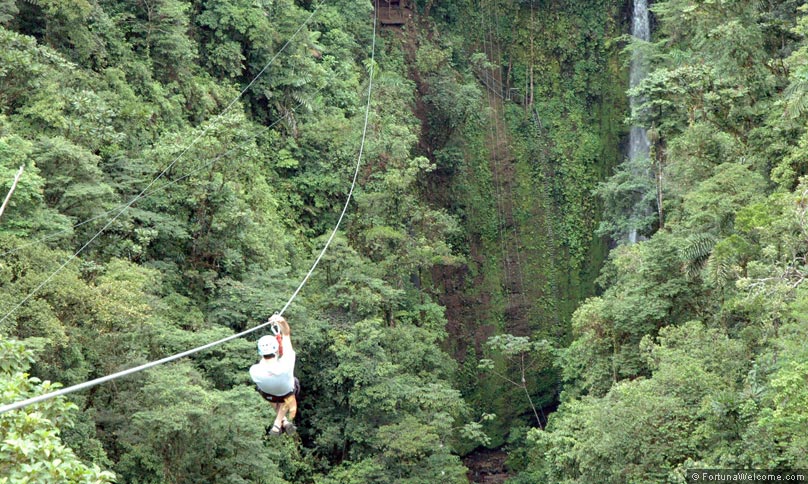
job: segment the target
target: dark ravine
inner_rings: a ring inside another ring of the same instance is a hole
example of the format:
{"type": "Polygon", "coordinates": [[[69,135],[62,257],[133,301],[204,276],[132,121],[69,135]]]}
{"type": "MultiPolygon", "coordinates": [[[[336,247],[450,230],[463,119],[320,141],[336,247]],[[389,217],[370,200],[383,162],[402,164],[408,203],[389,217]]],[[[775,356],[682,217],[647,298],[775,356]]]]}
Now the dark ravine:
{"type": "Polygon", "coordinates": [[[507,453],[501,449],[482,449],[474,452],[465,457],[463,461],[466,466],[469,470],[467,474],[470,483],[481,484],[503,484],[511,475],[507,472],[505,464],[508,457],[507,453]]]}
{"type": "MultiPolygon", "coordinates": [[[[481,11],[459,19],[457,24],[443,24],[441,17],[427,18],[419,10],[405,27],[385,28],[385,37],[401,45],[408,77],[415,85],[413,112],[422,124],[417,150],[438,166],[422,180],[424,198],[456,216],[464,230],[455,249],[463,255],[462,263],[432,266],[430,289],[446,313],[448,336],[443,346],[468,372],[475,372],[477,359],[488,357],[485,342],[493,335],[505,333],[539,339],[546,338],[563,347],[569,336],[570,317],[578,302],[594,292],[594,282],[606,253],[606,241],[592,236],[600,210],[591,191],[619,160],[622,119],[627,105],[617,50],[603,47],[607,37],[618,33],[613,29],[625,22],[616,3],[605,10],[595,5],[544,6],[543,14],[530,16],[526,6],[496,6],[486,1],[486,8],[504,8],[498,18],[534,18],[535,25],[520,24],[521,28],[535,30],[535,48],[532,52],[499,36],[508,34],[506,29],[479,28],[481,11]],[[450,39],[460,61],[452,65],[457,82],[475,82],[480,92],[479,118],[446,137],[432,132],[441,114],[432,112],[430,74],[418,71],[420,49],[435,48],[450,39]],[[557,32],[552,19],[580,16],[580,30],[557,32]],[[520,95],[524,73],[535,69],[536,97],[520,95]],[[442,166],[436,153],[451,148],[463,156],[456,166],[442,166]],[[590,46],[588,52],[565,51],[565,61],[558,60],[558,51],[583,42],[590,46]],[[597,142],[595,154],[580,150],[585,139],[597,142]],[[474,65],[467,61],[475,53],[484,55],[487,63],[474,65]],[[576,71],[576,65],[599,65],[598,72],[576,71]],[[578,91],[582,84],[594,90],[583,99],[578,91]],[[463,45],[456,43],[455,29],[462,29],[463,45]],[[568,36],[566,47],[559,47],[558,36],[568,36]]],[[[503,443],[511,426],[528,419],[518,406],[529,407],[523,390],[497,378],[479,374],[470,379],[477,385],[461,389],[477,412],[497,413],[497,425],[488,426],[494,447],[503,443]]],[[[532,395],[540,407],[554,408],[559,385],[548,372],[534,375],[532,395]]],[[[507,476],[500,467],[490,476],[507,476]]],[[[477,452],[466,460],[477,465],[477,452]]]]}

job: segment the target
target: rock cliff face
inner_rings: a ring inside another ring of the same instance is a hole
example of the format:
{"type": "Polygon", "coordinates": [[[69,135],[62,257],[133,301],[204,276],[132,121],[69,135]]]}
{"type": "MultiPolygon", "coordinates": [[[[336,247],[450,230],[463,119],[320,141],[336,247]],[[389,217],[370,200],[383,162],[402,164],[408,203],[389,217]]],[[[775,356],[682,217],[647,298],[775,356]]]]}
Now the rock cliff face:
{"type": "MultiPolygon", "coordinates": [[[[628,80],[617,50],[608,40],[629,29],[630,14],[621,2],[566,2],[559,4],[485,1],[466,12],[450,5],[418,11],[405,27],[387,27],[384,34],[404,51],[409,76],[417,87],[414,111],[422,123],[420,149],[436,166],[423,183],[425,198],[456,216],[463,226],[452,245],[463,260],[434,266],[430,274],[432,290],[445,309],[449,324],[446,348],[471,369],[486,352],[485,341],[492,335],[505,333],[563,343],[568,335],[569,317],[580,300],[594,293],[594,284],[609,242],[594,235],[601,209],[591,190],[618,164],[628,131],[622,123],[629,105],[624,93],[628,80]],[[453,78],[455,92],[476,92],[476,97],[445,106],[441,75],[453,78]],[[475,112],[459,122],[455,116],[462,103],[473,103],[475,112]],[[450,59],[434,60],[442,45],[451,47],[450,59]]],[[[523,409],[520,405],[509,405],[511,392],[502,390],[503,381],[480,379],[469,396],[487,410],[515,419],[523,409]],[[493,393],[502,397],[482,398],[493,393]]],[[[545,374],[531,391],[547,406],[554,400],[558,378],[545,374]]]]}

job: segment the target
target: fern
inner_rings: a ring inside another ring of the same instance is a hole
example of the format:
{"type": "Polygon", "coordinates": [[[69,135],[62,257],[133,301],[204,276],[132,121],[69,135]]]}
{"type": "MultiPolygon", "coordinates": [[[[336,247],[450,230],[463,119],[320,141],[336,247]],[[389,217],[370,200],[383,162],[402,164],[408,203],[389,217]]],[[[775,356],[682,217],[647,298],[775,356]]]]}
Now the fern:
{"type": "Polygon", "coordinates": [[[801,116],[808,108],[808,80],[795,80],[785,89],[784,94],[786,105],[784,114],[792,119],[795,119],[801,116]]]}
{"type": "Polygon", "coordinates": [[[716,239],[710,234],[699,234],[688,238],[685,245],[680,248],[680,257],[683,263],[683,269],[688,278],[694,279],[702,269],[716,244],[716,239]]]}
{"type": "Polygon", "coordinates": [[[681,248],[680,253],[684,262],[703,260],[709,256],[716,243],[716,239],[710,234],[698,234],[687,239],[687,245],[681,248]]]}
{"type": "Polygon", "coordinates": [[[736,272],[733,268],[733,257],[726,252],[719,251],[711,254],[706,263],[706,281],[716,286],[723,287],[730,279],[734,278],[736,272]]]}
{"type": "Polygon", "coordinates": [[[308,96],[304,96],[302,93],[294,92],[291,97],[297,102],[297,105],[291,110],[294,111],[299,108],[302,108],[306,112],[313,112],[314,108],[310,98],[308,96]]]}

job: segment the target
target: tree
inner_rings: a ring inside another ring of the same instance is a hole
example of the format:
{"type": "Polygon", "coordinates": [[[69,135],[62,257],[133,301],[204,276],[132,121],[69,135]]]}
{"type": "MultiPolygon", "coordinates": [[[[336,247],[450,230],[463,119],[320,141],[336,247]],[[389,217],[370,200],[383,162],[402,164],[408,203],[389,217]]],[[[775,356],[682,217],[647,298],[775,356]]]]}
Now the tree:
{"type": "Polygon", "coordinates": [[[112,189],[105,181],[103,172],[98,166],[101,161],[99,157],[64,138],[39,139],[31,156],[40,170],[41,175],[47,180],[43,190],[44,202],[53,209],[78,221],[83,221],[98,215],[112,203],[112,189]]]}
{"type": "Polygon", "coordinates": [[[639,158],[634,160],[627,160],[616,168],[616,173],[605,181],[599,184],[595,192],[604,202],[604,214],[596,233],[609,236],[614,240],[624,240],[626,235],[634,230],[643,236],[649,236],[658,222],[656,207],[657,201],[656,187],[652,176],[650,163],[648,159],[639,158]]]}
{"type": "Polygon", "coordinates": [[[721,330],[705,328],[700,322],[689,322],[681,326],[664,328],[660,332],[658,342],[647,336],[642,343],[642,350],[652,371],[650,378],[619,382],[601,398],[591,396],[568,399],[551,418],[546,430],[532,430],[530,437],[534,459],[528,475],[556,482],[657,482],[669,480],[684,470],[686,460],[691,459],[716,466],[729,465],[731,456],[743,448],[738,427],[729,426],[738,410],[742,397],[740,384],[748,368],[742,344],[729,338],[721,330]]]}
{"type": "Polygon", "coordinates": [[[603,295],[582,305],[573,316],[574,340],[562,354],[562,361],[567,362],[563,370],[566,379],[573,383],[574,393],[595,391],[598,396],[609,387],[605,379],[609,373],[613,382],[646,374],[648,369],[637,348],[644,335],[655,335],[660,328],[681,322],[692,316],[693,303],[698,301],[698,293],[681,271],[681,260],[675,237],[660,231],[647,242],[619,247],[610,254],[610,259],[598,282],[606,288],[603,295]],[[585,381],[587,386],[579,386],[585,381]]]}
{"type": "Polygon", "coordinates": [[[713,176],[696,186],[683,197],[683,209],[685,221],[683,225],[695,233],[714,233],[720,235],[728,234],[732,229],[735,212],[745,205],[752,203],[762,198],[765,186],[765,180],[758,174],[741,165],[733,163],[726,163],[716,167],[713,176]]]}
{"type": "Polygon", "coordinates": [[[141,387],[126,397],[131,401],[122,405],[127,411],[126,423],[118,430],[121,436],[118,443],[124,453],[116,468],[121,476],[129,481],[149,483],[189,483],[202,482],[220,483],[244,481],[266,483],[286,482],[279,468],[278,460],[288,458],[282,455],[287,449],[274,456],[263,445],[261,440],[266,423],[271,421],[270,405],[262,404],[251,389],[245,386],[224,392],[213,390],[206,385],[200,374],[187,363],[181,363],[173,367],[150,372],[141,387]]]}
{"type": "MultiPolygon", "coordinates": [[[[61,397],[0,415],[0,483],[29,482],[77,484],[99,484],[115,482],[115,473],[101,470],[97,465],[87,465],[77,458],[73,451],[61,442],[59,429],[70,427],[77,406],[61,397]]],[[[31,377],[26,373],[30,362],[34,360],[33,352],[19,342],[0,337],[0,390],[6,401],[20,400],[57,389],[59,385],[31,377]]]]}
{"type": "Polygon", "coordinates": [[[450,361],[434,346],[437,334],[414,325],[414,321],[401,321],[394,327],[386,326],[376,318],[358,322],[344,329],[335,328],[329,331],[328,354],[319,356],[320,363],[326,365],[328,378],[315,385],[314,392],[328,398],[321,400],[317,411],[322,417],[316,419],[321,447],[332,449],[337,463],[342,462],[344,470],[335,472],[334,476],[351,476],[362,475],[374,482],[394,480],[402,482],[424,482],[436,479],[461,482],[464,477],[464,469],[456,455],[451,454],[454,440],[458,438],[460,429],[454,427],[468,411],[459,395],[446,381],[452,370],[450,361]]]}
{"type": "MultiPolygon", "coordinates": [[[[486,343],[491,357],[480,361],[480,368],[486,371],[490,371],[508,383],[521,390],[525,397],[535,420],[531,424],[541,428],[544,424],[538,413],[543,413],[542,407],[551,401],[553,396],[543,396],[542,401],[534,402],[531,392],[528,388],[528,383],[539,384],[542,378],[542,374],[551,369],[550,357],[552,353],[552,349],[546,340],[532,341],[527,337],[521,337],[505,334],[491,337],[486,343]]],[[[509,392],[503,389],[498,397],[512,401],[509,392]]]]}

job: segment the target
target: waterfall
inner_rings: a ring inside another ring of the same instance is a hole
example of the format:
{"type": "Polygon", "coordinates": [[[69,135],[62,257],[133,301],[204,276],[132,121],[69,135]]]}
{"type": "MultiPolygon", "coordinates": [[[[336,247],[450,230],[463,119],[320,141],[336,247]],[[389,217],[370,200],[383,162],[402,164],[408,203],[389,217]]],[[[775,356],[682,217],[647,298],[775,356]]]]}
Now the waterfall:
{"type": "MultiPolygon", "coordinates": [[[[634,0],[632,20],[632,36],[644,41],[650,41],[650,31],[648,5],[647,0],[634,0]]],[[[631,162],[648,157],[650,147],[645,128],[632,126],[630,130],[628,157],[631,162]]],[[[646,75],[646,65],[638,48],[633,51],[630,69],[630,87],[635,88],[646,75]]],[[[628,236],[630,243],[637,243],[637,227],[632,227],[628,236]]],[[[641,101],[633,97],[629,100],[632,112],[641,101]]],[[[648,173],[635,173],[635,176],[648,176],[648,173]]],[[[646,209],[638,207],[637,211],[646,209]]]]}

